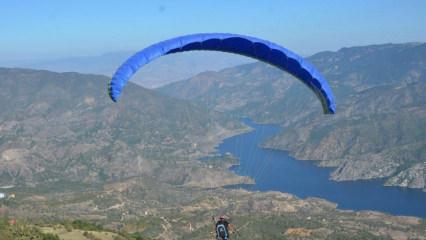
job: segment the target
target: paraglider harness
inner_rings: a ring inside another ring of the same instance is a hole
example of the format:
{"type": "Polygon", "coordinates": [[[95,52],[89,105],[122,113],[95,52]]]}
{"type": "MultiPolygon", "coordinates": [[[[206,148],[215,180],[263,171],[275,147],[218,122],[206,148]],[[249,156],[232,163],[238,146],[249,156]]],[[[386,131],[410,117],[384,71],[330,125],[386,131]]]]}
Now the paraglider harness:
{"type": "Polygon", "coordinates": [[[222,218],[221,217],[217,223],[214,218],[213,216],[213,221],[216,222],[216,225],[215,224],[216,236],[217,240],[229,240],[229,233],[228,228],[229,222],[222,218]]]}

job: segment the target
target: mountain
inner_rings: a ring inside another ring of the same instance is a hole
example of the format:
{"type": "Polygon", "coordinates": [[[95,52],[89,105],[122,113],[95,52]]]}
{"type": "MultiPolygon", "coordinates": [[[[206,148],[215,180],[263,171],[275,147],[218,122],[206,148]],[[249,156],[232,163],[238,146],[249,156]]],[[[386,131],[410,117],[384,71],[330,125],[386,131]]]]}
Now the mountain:
{"type": "MultiPolygon", "coordinates": [[[[240,64],[250,62],[250,59],[234,55],[215,52],[194,52],[168,55],[160,58],[143,67],[131,80],[142,86],[149,88],[158,87],[176,81],[188,78],[204,71],[213,70],[213,71],[240,64]]],[[[7,61],[0,61],[0,67],[15,67],[37,69],[41,69],[58,72],[74,72],[94,74],[100,74],[108,76],[112,76],[116,69],[128,58],[133,55],[136,51],[124,51],[108,53],[98,56],[87,56],[48,60],[7,61]]]]}
{"type": "Polygon", "coordinates": [[[2,185],[36,185],[40,183],[64,181],[86,183],[100,183],[125,179],[141,175],[156,177],[158,181],[188,183],[205,171],[197,158],[208,154],[221,139],[241,129],[241,125],[224,116],[193,105],[187,102],[169,98],[133,84],[128,87],[120,103],[115,104],[108,98],[106,88],[109,77],[74,73],[59,73],[22,69],[12,69],[0,68],[0,98],[4,101],[0,106],[0,181],[2,185]]]}
{"type": "Polygon", "coordinates": [[[227,69],[217,72],[202,73],[185,81],[174,83],[158,89],[164,94],[193,101],[219,111],[231,113],[238,116],[248,116],[259,122],[272,123],[280,123],[284,128],[283,132],[266,143],[265,147],[275,148],[289,151],[292,155],[299,159],[320,160],[319,165],[337,167],[331,177],[337,181],[378,178],[387,178],[387,185],[418,188],[426,190],[426,132],[422,126],[426,119],[426,43],[409,43],[405,44],[389,44],[347,48],[334,52],[322,52],[308,58],[324,75],[330,83],[336,98],[337,112],[334,116],[322,116],[320,104],[313,94],[302,84],[290,76],[275,68],[261,63],[255,63],[227,69]]]}
{"type": "Polygon", "coordinates": [[[238,226],[239,236],[243,239],[389,239],[391,235],[405,239],[421,239],[425,237],[424,229],[426,221],[413,217],[396,217],[369,211],[358,212],[337,210],[335,204],[316,198],[300,199],[285,193],[271,192],[266,193],[222,188],[218,186],[250,182],[246,178],[237,176],[226,170],[239,161],[231,156],[217,156],[204,161],[196,160],[211,152],[221,139],[248,129],[224,115],[181,100],[172,99],[133,84],[128,85],[118,105],[108,99],[105,88],[109,77],[75,73],[61,73],[24,69],[10,69],[0,68],[0,96],[4,103],[0,107],[0,191],[7,197],[0,199],[0,236],[6,239],[30,238],[37,239],[182,239],[208,239],[213,225],[211,216],[226,213],[232,216],[232,222],[238,226]]]}

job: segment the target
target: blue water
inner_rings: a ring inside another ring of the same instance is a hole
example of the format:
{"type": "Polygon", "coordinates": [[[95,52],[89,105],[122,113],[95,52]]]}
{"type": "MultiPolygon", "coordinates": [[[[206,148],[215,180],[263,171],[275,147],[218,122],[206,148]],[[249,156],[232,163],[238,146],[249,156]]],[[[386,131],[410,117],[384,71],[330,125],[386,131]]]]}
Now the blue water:
{"type": "Polygon", "coordinates": [[[319,197],[337,203],[339,209],[364,210],[375,210],[396,215],[408,215],[426,218],[426,192],[419,190],[394,187],[383,187],[383,180],[337,182],[329,180],[330,173],[334,170],[330,168],[319,168],[311,161],[299,161],[289,156],[285,151],[265,149],[259,147],[265,140],[281,131],[280,127],[276,125],[260,125],[244,119],[244,123],[252,127],[254,131],[225,139],[223,143],[217,147],[221,154],[230,153],[240,159],[240,165],[230,168],[239,175],[252,177],[257,182],[253,185],[241,185],[233,187],[240,187],[250,190],[268,191],[272,190],[290,193],[301,198],[312,197],[319,197]]]}

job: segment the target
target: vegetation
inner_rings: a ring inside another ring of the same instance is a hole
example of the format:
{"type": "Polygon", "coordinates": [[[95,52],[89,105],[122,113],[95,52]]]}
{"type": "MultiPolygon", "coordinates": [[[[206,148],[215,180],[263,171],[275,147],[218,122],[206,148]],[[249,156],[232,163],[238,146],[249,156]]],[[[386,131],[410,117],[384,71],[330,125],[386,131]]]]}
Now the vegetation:
{"type": "Polygon", "coordinates": [[[389,240],[393,239],[391,237],[383,236],[377,236],[368,232],[360,231],[362,232],[356,233],[351,233],[353,234],[347,233],[334,233],[327,237],[327,240],[345,240],[349,239],[358,240],[389,240]]]}
{"type": "Polygon", "coordinates": [[[38,240],[59,240],[58,235],[49,233],[44,233],[37,227],[32,225],[28,225],[24,223],[19,223],[9,224],[7,218],[0,218],[0,235],[2,240],[25,240],[29,239],[38,240]]]}
{"type": "Polygon", "coordinates": [[[83,220],[75,220],[71,222],[71,226],[75,229],[78,229],[88,231],[100,231],[104,230],[102,226],[98,224],[96,224],[83,220]]]}

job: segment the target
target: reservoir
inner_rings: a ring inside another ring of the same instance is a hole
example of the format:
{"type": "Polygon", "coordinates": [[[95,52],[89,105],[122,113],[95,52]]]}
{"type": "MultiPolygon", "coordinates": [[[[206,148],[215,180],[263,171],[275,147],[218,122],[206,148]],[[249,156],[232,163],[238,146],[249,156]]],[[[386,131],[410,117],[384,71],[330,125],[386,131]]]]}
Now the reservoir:
{"type": "Polygon", "coordinates": [[[244,119],[245,124],[253,128],[253,131],[225,139],[217,148],[220,154],[230,153],[240,160],[240,165],[230,168],[239,175],[248,176],[254,179],[256,183],[252,185],[238,185],[233,187],[244,188],[251,191],[278,191],[292,194],[301,198],[318,197],[337,203],[339,209],[362,210],[374,210],[397,215],[418,216],[426,219],[426,193],[420,190],[396,187],[384,187],[382,179],[374,180],[336,182],[328,179],[333,168],[319,168],[311,161],[299,161],[289,156],[285,151],[266,149],[259,147],[263,142],[282,130],[278,125],[260,125],[244,119]]]}

